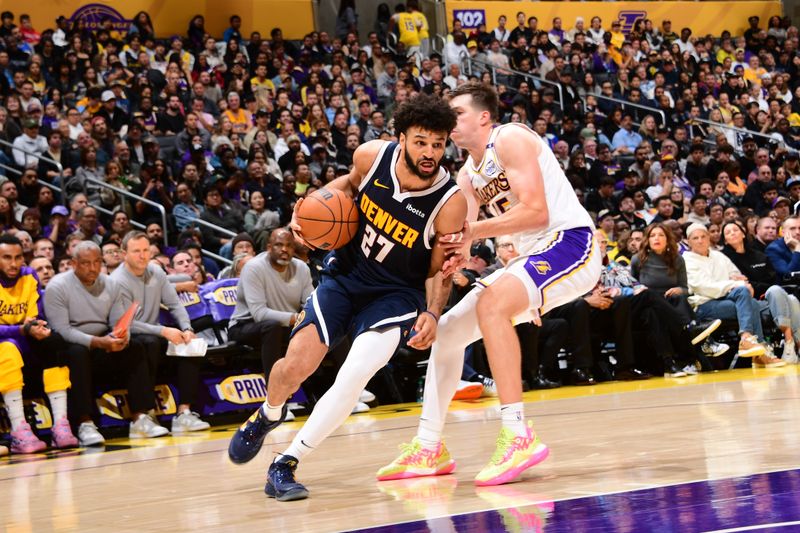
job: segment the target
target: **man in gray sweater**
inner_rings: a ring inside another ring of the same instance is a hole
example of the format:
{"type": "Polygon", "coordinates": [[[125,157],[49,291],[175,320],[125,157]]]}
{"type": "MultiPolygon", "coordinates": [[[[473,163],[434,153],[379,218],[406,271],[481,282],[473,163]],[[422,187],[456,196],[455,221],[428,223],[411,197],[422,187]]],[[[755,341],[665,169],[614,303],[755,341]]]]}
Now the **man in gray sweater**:
{"type": "Polygon", "coordinates": [[[110,333],[110,318],[112,307],[119,304],[117,287],[107,276],[101,273],[102,257],[99,246],[92,241],[83,241],[76,246],[72,255],[74,269],[52,278],[45,293],[45,310],[50,327],[62,336],[65,343],[64,352],[70,372],[72,387],[69,393],[69,411],[73,424],[78,424],[78,438],[82,446],[102,445],[104,439],[91,419],[92,405],[92,363],[121,364],[127,378],[128,402],[134,420],[154,406],[154,375],[149,370],[150,361],[135,346],[129,345],[127,338],[115,338],[110,333]]]}
{"type": "MultiPolygon", "coordinates": [[[[125,256],[124,262],[112,273],[111,278],[119,286],[119,299],[123,305],[112,310],[112,323],[116,322],[131,302],[139,302],[139,307],[130,329],[132,344],[140,346],[141,350],[156,361],[165,354],[167,341],[177,344],[189,343],[195,336],[187,313],[178,298],[176,291],[162,269],[150,264],[150,242],[146,234],[140,231],[131,231],[123,239],[122,246],[125,256]],[[168,308],[180,328],[159,325],[159,311],[162,304],[168,308]]],[[[194,357],[180,357],[177,362],[179,406],[172,422],[172,431],[178,433],[203,430],[210,428],[208,423],[201,420],[198,414],[191,411],[191,404],[195,402],[199,383],[199,366],[203,359],[194,357]]],[[[165,435],[170,433],[151,417],[143,416],[134,425],[141,423],[141,427],[131,427],[131,438],[147,438],[165,435]]],[[[155,364],[150,370],[155,375],[157,368],[155,364]]]]}
{"type": "Polygon", "coordinates": [[[260,349],[265,376],[269,376],[272,366],[284,353],[291,329],[297,321],[302,306],[313,290],[312,280],[309,268],[305,263],[295,258],[295,241],[291,232],[281,227],[271,234],[266,251],[247,262],[243,269],[237,285],[237,303],[229,324],[228,333],[231,340],[260,349]]]}

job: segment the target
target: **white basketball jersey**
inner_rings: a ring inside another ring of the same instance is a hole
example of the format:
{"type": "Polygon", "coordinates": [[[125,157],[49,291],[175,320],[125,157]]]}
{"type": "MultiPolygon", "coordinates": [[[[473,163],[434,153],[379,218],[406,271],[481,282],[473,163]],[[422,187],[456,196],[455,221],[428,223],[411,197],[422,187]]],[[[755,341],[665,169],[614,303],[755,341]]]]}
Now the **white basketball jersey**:
{"type": "Polygon", "coordinates": [[[491,134],[482,161],[476,166],[470,155],[464,166],[480,201],[492,216],[500,215],[519,203],[519,199],[510,189],[505,171],[495,151],[495,141],[499,132],[506,128],[517,128],[516,135],[532,135],[541,146],[538,161],[543,179],[547,207],[549,214],[549,225],[537,231],[527,231],[516,234],[517,246],[521,255],[528,255],[537,248],[538,244],[545,239],[549,241],[556,232],[579,227],[595,228],[591,217],[581,204],[550,148],[536,133],[522,124],[510,123],[494,127],[491,134]]]}

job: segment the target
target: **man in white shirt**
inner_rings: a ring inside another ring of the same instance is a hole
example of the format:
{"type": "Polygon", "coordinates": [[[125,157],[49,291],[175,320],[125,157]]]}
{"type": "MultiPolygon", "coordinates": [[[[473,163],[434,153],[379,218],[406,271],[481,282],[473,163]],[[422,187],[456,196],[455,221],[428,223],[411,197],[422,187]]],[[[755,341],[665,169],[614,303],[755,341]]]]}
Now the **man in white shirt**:
{"type": "Polygon", "coordinates": [[[761,306],[753,297],[753,288],[731,260],[719,251],[711,249],[708,229],[703,224],[693,223],[686,229],[690,250],[683,254],[686,265],[690,304],[695,308],[697,321],[703,321],[717,319],[737,319],[739,326],[739,357],[755,357],[754,365],[768,363],[774,358],[767,353],[763,343],[763,333],[760,316],[761,306]]]}
{"type": "Polygon", "coordinates": [[[34,119],[25,119],[23,122],[23,134],[14,139],[13,144],[14,148],[13,155],[15,162],[19,167],[26,168],[38,168],[39,158],[35,155],[31,155],[31,153],[39,155],[44,153],[49,148],[46,140],[43,136],[39,135],[39,125],[34,119]]]}
{"type": "Polygon", "coordinates": [[[507,48],[509,44],[510,31],[506,28],[506,24],[507,20],[505,15],[501,15],[498,19],[498,27],[493,30],[494,37],[502,46],[507,48]]]}
{"type": "Polygon", "coordinates": [[[450,87],[451,90],[453,90],[459,85],[467,81],[467,78],[461,72],[460,66],[456,63],[451,63],[448,68],[448,75],[444,77],[443,82],[450,87]]]}

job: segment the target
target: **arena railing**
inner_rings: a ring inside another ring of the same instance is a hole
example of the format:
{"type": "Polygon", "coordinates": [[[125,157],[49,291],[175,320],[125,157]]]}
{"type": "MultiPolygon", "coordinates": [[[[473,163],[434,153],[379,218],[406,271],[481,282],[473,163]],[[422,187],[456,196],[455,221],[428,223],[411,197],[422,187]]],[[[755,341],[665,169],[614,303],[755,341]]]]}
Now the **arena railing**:
{"type": "Polygon", "coordinates": [[[585,110],[586,103],[586,99],[588,96],[592,96],[596,98],[614,102],[619,104],[624,111],[626,107],[631,107],[644,110],[654,114],[657,114],[661,116],[662,124],[666,124],[666,114],[660,109],[640,104],[629,102],[621,99],[610,97],[595,93],[591,93],[581,98],[585,110]]]}
{"type": "MultiPolygon", "coordinates": [[[[771,142],[780,141],[772,135],[756,131],[743,128],[740,128],[722,123],[711,121],[707,119],[695,118],[694,121],[711,126],[741,134],[756,137],[764,138],[771,142]]],[[[790,153],[799,153],[797,150],[788,145],[784,142],[782,142],[783,147],[790,153]]]]}
{"type": "MultiPolygon", "coordinates": [[[[86,181],[113,191],[116,193],[154,207],[160,212],[162,221],[163,237],[164,246],[168,245],[167,235],[169,227],[167,223],[167,218],[166,211],[163,205],[115,186],[100,180],[90,177],[85,177],[86,181]]],[[[110,214],[114,214],[111,211],[104,210],[110,214]]],[[[98,208],[94,204],[93,207],[98,208]]]]}
{"type": "MultiPolygon", "coordinates": [[[[508,72],[512,75],[521,76],[530,80],[539,88],[542,85],[547,85],[553,87],[558,93],[558,101],[560,109],[564,112],[563,99],[563,91],[560,84],[532,74],[519,71],[509,68],[500,68],[490,63],[473,58],[462,54],[463,61],[467,62],[467,71],[469,75],[473,75],[473,65],[483,65],[492,75],[492,82],[497,86],[497,69],[508,72]]],[[[513,89],[513,87],[508,88],[513,89]]]]}
{"type": "MultiPolygon", "coordinates": [[[[55,165],[58,170],[59,175],[63,177],[63,167],[60,162],[44,154],[37,154],[21,148],[14,147],[13,143],[0,139],[0,146],[6,146],[32,156],[49,162],[55,165]]],[[[37,178],[37,182],[41,185],[45,186],[58,193],[61,198],[62,202],[66,203],[66,199],[61,195],[62,189],[56,185],[41,179],[37,178]]],[[[18,168],[0,163],[0,168],[21,176],[24,172],[18,168]]]]}
{"type": "MultiPolygon", "coordinates": [[[[238,234],[230,230],[198,218],[196,218],[191,222],[194,224],[199,224],[208,228],[216,232],[232,238],[238,234]]],[[[207,251],[203,248],[203,252],[216,260],[225,262],[227,264],[232,264],[232,261],[212,252],[207,251]]]]}
{"type": "MultiPolygon", "coordinates": [[[[166,247],[168,244],[168,227],[166,211],[163,205],[131,192],[93,178],[87,177],[86,180],[99,186],[107,188],[119,194],[130,198],[136,201],[141,201],[146,204],[157,208],[160,211],[164,232],[163,242],[166,247]]],[[[210,251],[202,248],[202,253],[216,260],[226,264],[232,264],[232,261],[210,251]]],[[[207,225],[220,232],[235,236],[236,234],[230,231],[198,219],[194,221],[207,225]]],[[[103,207],[92,204],[93,207],[108,215],[113,215],[113,212],[103,207]]],[[[131,224],[138,228],[143,229],[146,227],[131,220],[131,224]]]]}

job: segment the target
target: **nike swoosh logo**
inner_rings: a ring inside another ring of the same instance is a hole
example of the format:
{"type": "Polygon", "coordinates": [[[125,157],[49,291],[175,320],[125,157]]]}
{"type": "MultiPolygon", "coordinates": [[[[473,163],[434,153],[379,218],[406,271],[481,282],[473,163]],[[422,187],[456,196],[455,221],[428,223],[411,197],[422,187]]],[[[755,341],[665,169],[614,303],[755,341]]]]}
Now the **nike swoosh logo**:
{"type": "Polygon", "coordinates": [[[374,185],[380,188],[386,189],[388,190],[391,188],[381,183],[376,178],[373,183],[374,183],[374,185]]]}

